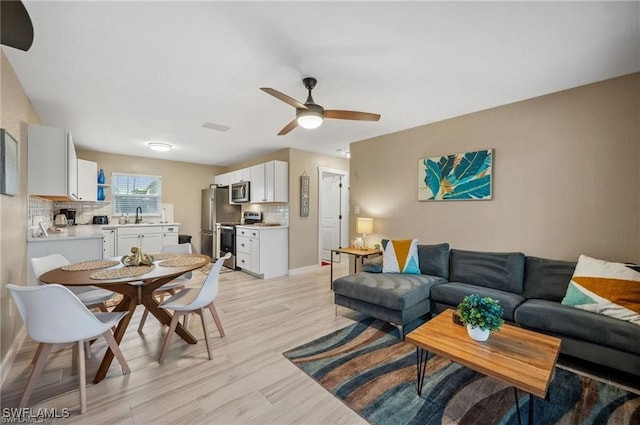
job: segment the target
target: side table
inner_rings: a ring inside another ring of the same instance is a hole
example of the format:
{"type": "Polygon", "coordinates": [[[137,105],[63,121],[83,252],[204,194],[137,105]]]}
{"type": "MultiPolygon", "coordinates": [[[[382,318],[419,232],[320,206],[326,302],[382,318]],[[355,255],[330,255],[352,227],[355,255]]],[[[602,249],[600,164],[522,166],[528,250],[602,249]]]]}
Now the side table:
{"type": "Polygon", "coordinates": [[[331,287],[332,289],[333,277],[333,258],[334,254],[344,254],[351,255],[355,257],[354,266],[354,273],[358,272],[357,271],[357,259],[360,258],[361,259],[360,263],[364,265],[364,259],[370,256],[375,255],[381,255],[382,251],[374,249],[345,248],[331,249],[330,275],[330,279],[331,287]]]}

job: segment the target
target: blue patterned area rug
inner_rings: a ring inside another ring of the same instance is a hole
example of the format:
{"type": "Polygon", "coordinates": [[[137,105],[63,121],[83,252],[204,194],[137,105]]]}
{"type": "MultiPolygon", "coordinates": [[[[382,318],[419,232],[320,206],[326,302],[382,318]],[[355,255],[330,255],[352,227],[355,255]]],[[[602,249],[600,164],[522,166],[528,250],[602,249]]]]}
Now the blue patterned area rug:
{"type": "MultiPolygon", "coordinates": [[[[287,358],[370,423],[375,425],[390,424],[416,424],[425,425],[455,424],[468,425],[517,424],[516,410],[513,389],[506,384],[439,357],[430,354],[422,397],[416,394],[416,348],[398,339],[398,329],[391,325],[374,319],[367,319],[284,353],[287,358]]],[[[640,424],[640,395],[584,377],[557,367],[548,391],[548,400],[534,399],[534,420],[536,425],[582,424],[587,425],[640,424]]],[[[528,395],[519,392],[519,402],[524,424],[528,408],[528,395]]]]}

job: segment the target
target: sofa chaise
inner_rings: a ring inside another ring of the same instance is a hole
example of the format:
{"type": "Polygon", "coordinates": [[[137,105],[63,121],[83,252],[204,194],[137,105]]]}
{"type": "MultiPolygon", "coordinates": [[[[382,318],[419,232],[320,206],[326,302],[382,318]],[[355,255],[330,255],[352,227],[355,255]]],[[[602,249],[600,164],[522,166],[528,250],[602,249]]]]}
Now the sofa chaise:
{"type": "Polygon", "coordinates": [[[411,323],[422,317],[428,318],[448,308],[455,308],[465,296],[473,293],[497,299],[504,310],[503,319],[529,329],[562,338],[561,353],[640,376],[640,325],[561,304],[577,263],[528,256],[519,252],[496,253],[450,249],[448,244],[417,246],[421,275],[382,273],[382,257],[363,265],[362,271],[335,279],[333,285],[334,303],[400,326],[403,334],[411,323]]]}

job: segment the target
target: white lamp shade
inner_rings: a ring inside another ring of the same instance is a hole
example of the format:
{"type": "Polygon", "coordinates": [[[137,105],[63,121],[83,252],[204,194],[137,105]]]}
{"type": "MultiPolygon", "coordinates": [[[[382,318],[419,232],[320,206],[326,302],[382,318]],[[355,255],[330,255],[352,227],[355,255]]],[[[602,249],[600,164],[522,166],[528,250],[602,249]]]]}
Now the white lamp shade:
{"type": "Polygon", "coordinates": [[[356,233],[367,234],[369,234],[373,232],[373,219],[371,218],[357,218],[356,225],[356,233]]]}
{"type": "Polygon", "coordinates": [[[304,111],[299,113],[297,117],[297,123],[302,127],[308,129],[313,129],[318,127],[323,123],[323,118],[321,114],[315,111],[310,110],[308,111],[304,111]]]}

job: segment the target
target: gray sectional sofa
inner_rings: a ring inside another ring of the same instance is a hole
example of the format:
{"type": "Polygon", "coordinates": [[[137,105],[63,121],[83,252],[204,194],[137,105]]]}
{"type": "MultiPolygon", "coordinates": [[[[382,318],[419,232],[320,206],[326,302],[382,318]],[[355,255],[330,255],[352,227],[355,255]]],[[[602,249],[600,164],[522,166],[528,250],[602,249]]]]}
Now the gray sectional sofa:
{"type": "Polygon", "coordinates": [[[363,313],[401,326],[403,333],[416,319],[438,313],[448,308],[455,308],[466,295],[475,293],[497,299],[503,308],[505,320],[523,327],[562,338],[561,353],[640,376],[640,326],[627,322],[560,304],[577,263],[526,256],[520,252],[495,253],[450,249],[448,244],[420,245],[418,251],[421,275],[382,273],[382,257],[365,264],[363,271],[338,278],[333,283],[335,304],[359,311],[363,313]]]}

